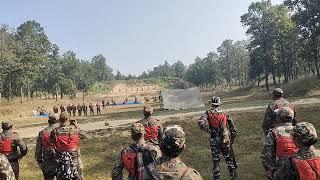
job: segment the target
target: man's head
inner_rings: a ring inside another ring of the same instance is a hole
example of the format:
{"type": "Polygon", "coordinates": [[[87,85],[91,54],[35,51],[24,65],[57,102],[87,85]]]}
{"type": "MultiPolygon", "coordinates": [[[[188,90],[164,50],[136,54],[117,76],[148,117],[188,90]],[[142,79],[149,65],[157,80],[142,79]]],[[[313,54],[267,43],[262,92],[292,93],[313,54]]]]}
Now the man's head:
{"type": "Polygon", "coordinates": [[[12,121],[8,120],[7,121],[3,121],[2,124],[2,129],[4,130],[8,130],[12,129],[13,125],[12,121]]]}
{"type": "Polygon", "coordinates": [[[275,112],[277,113],[276,120],[280,123],[291,123],[294,117],[294,111],[289,107],[283,107],[279,109],[275,112]]]}
{"type": "Polygon", "coordinates": [[[278,99],[282,97],[283,97],[283,93],[284,93],[282,89],[280,88],[275,88],[272,93],[273,97],[273,99],[278,99]]]}
{"type": "Polygon", "coordinates": [[[312,124],[307,122],[302,122],[297,124],[296,124],[291,133],[292,136],[295,143],[298,147],[305,146],[305,147],[309,147],[313,145],[317,142],[318,139],[316,130],[312,124]]]}
{"type": "Polygon", "coordinates": [[[145,129],[143,125],[144,124],[138,123],[134,123],[131,128],[131,136],[134,141],[140,140],[140,139],[144,138],[145,133],[145,129]]]}
{"type": "Polygon", "coordinates": [[[60,124],[64,124],[69,121],[69,116],[66,112],[62,112],[60,115],[59,120],[60,124]]]}
{"type": "Polygon", "coordinates": [[[147,117],[151,116],[153,113],[153,109],[150,105],[146,105],[145,107],[144,105],[143,112],[144,116],[147,117]]]}
{"type": "Polygon", "coordinates": [[[217,107],[221,105],[221,102],[220,97],[212,97],[211,100],[212,107],[217,107]]]}
{"type": "Polygon", "coordinates": [[[184,134],[183,128],[177,125],[172,125],[174,126],[169,126],[165,128],[161,139],[160,142],[160,147],[162,152],[167,156],[173,158],[178,157],[183,151],[185,147],[185,132],[184,134]]]}
{"type": "Polygon", "coordinates": [[[59,121],[56,119],[58,119],[55,115],[50,113],[49,116],[48,122],[51,126],[51,124],[55,124],[59,121]]]}

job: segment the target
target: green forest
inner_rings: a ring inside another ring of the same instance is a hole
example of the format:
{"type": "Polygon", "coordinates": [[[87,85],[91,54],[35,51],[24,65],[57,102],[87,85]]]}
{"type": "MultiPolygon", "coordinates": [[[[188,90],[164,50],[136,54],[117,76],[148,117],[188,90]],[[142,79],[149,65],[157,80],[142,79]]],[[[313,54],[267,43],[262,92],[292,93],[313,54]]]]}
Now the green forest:
{"type": "Polygon", "coordinates": [[[275,85],[285,83],[304,77],[315,76],[320,79],[319,61],[320,53],[320,0],[286,0],[283,4],[277,5],[272,4],[270,0],[264,0],[257,2],[253,2],[248,8],[247,12],[239,18],[245,29],[248,39],[237,41],[229,39],[224,40],[218,48],[207,53],[207,57],[195,57],[193,63],[187,66],[180,60],[172,64],[166,60],[163,64],[146,71],[139,75],[128,74],[124,75],[120,71],[114,72],[108,64],[109,58],[99,53],[91,59],[81,59],[71,50],[62,53],[58,45],[51,42],[44,29],[39,23],[33,20],[27,21],[16,28],[3,24],[0,28],[0,90],[1,96],[9,100],[13,97],[32,97],[42,93],[64,98],[64,96],[73,97],[77,91],[88,91],[97,82],[109,82],[113,80],[145,79],[152,78],[166,77],[184,80],[196,86],[221,86],[231,88],[235,86],[244,87],[263,83],[268,90],[270,84],[275,85]]]}

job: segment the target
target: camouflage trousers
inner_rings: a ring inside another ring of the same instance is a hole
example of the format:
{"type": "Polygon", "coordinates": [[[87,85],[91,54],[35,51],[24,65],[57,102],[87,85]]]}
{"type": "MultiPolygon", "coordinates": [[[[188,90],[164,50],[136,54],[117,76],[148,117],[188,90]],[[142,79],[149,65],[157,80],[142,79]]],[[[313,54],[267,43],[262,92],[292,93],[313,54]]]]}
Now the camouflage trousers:
{"type": "Polygon", "coordinates": [[[16,180],[20,179],[19,178],[19,161],[17,160],[13,161],[10,162],[10,163],[14,173],[16,180]]]}
{"type": "Polygon", "coordinates": [[[235,159],[231,148],[230,145],[224,145],[221,141],[211,138],[211,149],[212,153],[213,169],[213,179],[215,180],[219,180],[220,178],[220,164],[221,154],[223,155],[225,160],[228,167],[229,173],[232,180],[235,179],[237,179],[236,171],[237,167],[235,159]]]}
{"type": "Polygon", "coordinates": [[[45,180],[54,180],[56,176],[56,167],[57,165],[55,160],[45,160],[40,166],[45,180]]]}

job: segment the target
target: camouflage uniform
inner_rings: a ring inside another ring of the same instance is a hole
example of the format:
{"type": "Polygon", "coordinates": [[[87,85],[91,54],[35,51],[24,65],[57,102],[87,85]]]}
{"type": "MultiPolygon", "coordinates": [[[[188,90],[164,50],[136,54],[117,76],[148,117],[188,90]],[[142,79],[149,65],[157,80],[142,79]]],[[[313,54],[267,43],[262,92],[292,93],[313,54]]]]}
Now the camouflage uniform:
{"type": "Polygon", "coordinates": [[[70,103],[67,107],[67,111],[70,117],[72,114],[72,105],[70,103]]]}
{"type": "Polygon", "coordinates": [[[3,180],[16,180],[13,170],[8,160],[4,154],[0,154],[0,179],[3,180]]]}
{"type": "MultiPolygon", "coordinates": [[[[229,173],[232,179],[236,179],[237,177],[236,172],[237,166],[232,147],[233,142],[236,136],[236,132],[234,124],[232,119],[230,115],[226,114],[224,111],[219,109],[218,107],[220,104],[220,98],[218,99],[219,103],[215,103],[216,107],[208,111],[206,111],[204,115],[198,120],[198,124],[201,130],[207,132],[210,136],[210,142],[212,155],[213,167],[213,179],[220,179],[220,163],[221,153],[224,157],[228,167],[229,173]],[[213,127],[210,124],[210,117],[213,116],[223,116],[226,120],[225,124],[222,122],[218,122],[217,127],[213,127]]],[[[212,101],[215,99],[213,97],[212,101]]]]}
{"type": "Polygon", "coordinates": [[[276,111],[282,107],[290,107],[294,112],[294,118],[292,122],[294,126],[297,122],[296,118],[295,120],[296,114],[295,109],[293,105],[282,97],[283,92],[280,88],[276,88],[273,92],[274,96],[278,94],[278,98],[274,97],[274,101],[269,104],[267,108],[262,126],[265,136],[266,136],[269,130],[270,129],[276,126],[275,121],[276,115],[276,111]]]}
{"type": "Polygon", "coordinates": [[[73,116],[76,116],[77,106],[73,104],[71,107],[72,107],[72,110],[73,116]]]}
{"type": "Polygon", "coordinates": [[[150,179],[158,179],[162,180],[169,179],[177,180],[181,179],[186,180],[202,180],[201,175],[197,171],[193,169],[188,167],[187,165],[182,162],[179,156],[183,151],[185,147],[185,134],[182,128],[178,126],[168,126],[164,131],[161,142],[162,152],[164,156],[157,161],[143,168],[139,168],[139,180],[150,179]]]}
{"type": "Polygon", "coordinates": [[[14,172],[16,179],[19,179],[19,160],[23,158],[27,153],[27,147],[23,140],[22,140],[18,134],[18,133],[12,131],[12,126],[12,122],[8,121],[2,123],[3,132],[0,135],[2,140],[7,139],[11,139],[12,141],[12,151],[11,153],[7,153],[1,152],[0,153],[4,153],[9,161],[14,172]],[[10,129],[6,129],[10,127],[11,127],[10,129]]]}
{"type": "Polygon", "coordinates": [[[87,115],[88,107],[87,106],[84,102],[82,106],[83,113],[86,117],[87,115]]]}
{"type": "MultiPolygon", "coordinates": [[[[70,124],[60,124],[60,126],[51,131],[51,141],[53,144],[56,150],[57,170],[57,180],[63,180],[63,174],[60,173],[59,170],[64,168],[69,167],[72,175],[69,179],[74,180],[81,180],[83,179],[80,155],[79,143],[79,139],[84,139],[86,138],[85,132],[81,131],[77,126],[75,122],[70,122],[70,124]],[[65,144],[65,142],[63,141],[58,140],[59,137],[69,137],[68,142],[69,144],[65,144]],[[65,147],[69,145],[70,144],[74,144],[76,146],[67,149],[63,148],[60,149],[59,147],[65,147]],[[69,162],[68,167],[65,163],[66,161],[69,162]],[[77,137],[78,139],[70,139],[74,137],[77,137]]],[[[67,114],[63,113],[60,116],[60,122],[61,120],[62,119],[67,118],[67,114]]]]}
{"type": "Polygon", "coordinates": [[[82,107],[79,103],[77,106],[78,114],[78,116],[81,116],[82,114],[82,107]]]}
{"type": "Polygon", "coordinates": [[[94,105],[93,107],[92,103],[89,104],[90,115],[94,115],[94,105]]]}
{"type": "Polygon", "coordinates": [[[96,105],[97,111],[96,109],[97,114],[101,114],[101,107],[99,103],[97,103],[96,105]]]}
{"type": "Polygon", "coordinates": [[[276,120],[278,126],[270,130],[268,134],[265,139],[262,150],[261,158],[262,160],[262,164],[266,171],[266,174],[269,179],[272,179],[273,172],[277,170],[278,164],[280,164],[283,159],[293,156],[298,150],[293,141],[290,132],[295,127],[291,125],[294,117],[294,113],[291,108],[287,107],[283,107],[277,112],[277,116],[276,120]]]}
{"type": "Polygon", "coordinates": [[[112,172],[112,179],[115,180],[122,180],[123,178],[123,170],[124,168],[129,172],[128,179],[133,180],[138,179],[138,177],[137,170],[142,167],[148,165],[153,162],[158,158],[161,153],[159,155],[159,152],[154,147],[149,145],[145,143],[144,137],[145,131],[143,125],[140,123],[134,123],[132,126],[131,130],[132,136],[138,135],[140,139],[136,140],[126,148],[122,150],[120,156],[115,164],[113,169],[112,172]],[[128,161],[133,154],[134,154],[134,161],[132,161],[128,162],[128,161]],[[132,162],[131,164],[129,163],[132,162]]]}
{"type": "Polygon", "coordinates": [[[38,136],[37,139],[36,144],[35,157],[43,173],[44,177],[45,180],[53,180],[56,175],[56,168],[57,164],[55,158],[55,154],[54,147],[51,147],[50,137],[49,135],[47,140],[46,138],[47,134],[50,135],[51,131],[58,125],[56,125],[57,121],[56,117],[49,116],[49,126],[40,131],[38,136]]]}
{"type": "Polygon", "coordinates": [[[291,133],[293,137],[298,144],[299,150],[293,157],[284,159],[281,163],[277,169],[273,174],[273,179],[278,180],[299,180],[299,179],[303,180],[305,179],[316,180],[320,179],[320,150],[315,149],[314,145],[318,139],[316,131],[313,125],[305,122],[301,122],[296,125],[293,129],[291,133]]]}

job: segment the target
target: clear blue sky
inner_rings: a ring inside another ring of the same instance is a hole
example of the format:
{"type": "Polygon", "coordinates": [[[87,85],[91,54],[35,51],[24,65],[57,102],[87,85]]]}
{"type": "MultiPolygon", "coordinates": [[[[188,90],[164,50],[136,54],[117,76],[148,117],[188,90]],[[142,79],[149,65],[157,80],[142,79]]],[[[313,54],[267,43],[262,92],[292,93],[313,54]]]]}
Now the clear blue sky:
{"type": "MultiPolygon", "coordinates": [[[[215,50],[224,39],[229,38],[235,40],[245,39],[245,31],[240,22],[240,16],[245,13],[249,5],[254,0],[112,0],[2,0],[0,11],[0,24],[7,24],[15,28],[25,21],[30,20],[35,20],[43,26],[50,40],[58,45],[62,52],[73,50],[80,59],[89,59],[100,53],[107,57],[107,63],[115,70],[119,70],[125,74],[131,73],[138,74],[167,60],[172,63],[179,59],[186,64],[190,64],[196,56],[204,57],[211,50],[215,50]]],[[[273,0],[274,3],[282,0],[273,0]]]]}

